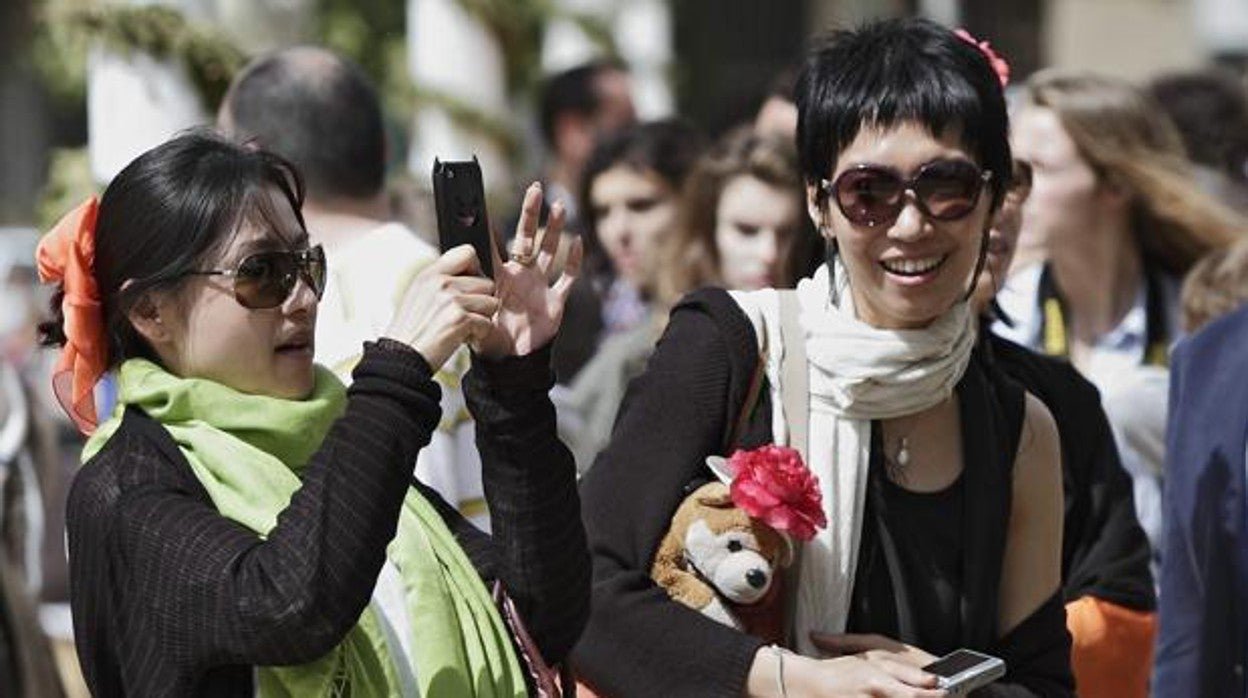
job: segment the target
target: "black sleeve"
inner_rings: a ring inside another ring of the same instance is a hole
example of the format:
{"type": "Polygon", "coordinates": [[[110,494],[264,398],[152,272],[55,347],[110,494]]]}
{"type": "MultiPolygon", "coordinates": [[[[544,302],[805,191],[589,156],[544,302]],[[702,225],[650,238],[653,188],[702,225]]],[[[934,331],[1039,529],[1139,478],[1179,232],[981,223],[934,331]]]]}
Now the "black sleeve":
{"type": "Polygon", "coordinates": [[[114,479],[105,479],[88,463],[69,499],[68,534],[73,590],[75,629],[89,684],[98,695],[121,690],[150,696],[191,689],[172,685],[169,662],[196,672],[226,665],[288,665],[313,661],[340,643],[368,602],[396,524],[412,465],[440,418],[439,391],[424,360],[416,352],[392,342],[367,345],[348,392],[346,408],[304,470],[301,484],[265,539],[220,514],[193,480],[181,487],[169,483],[170,463],[186,463],[163,428],[140,415],[149,431],[119,431],[96,459],[117,459],[114,479]],[[106,655],[119,656],[121,676],[102,658],[106,655]],[[107,647],[90,646],[99,638],[107,647]]]}
{"type": "MultiPolygon", "coordinates": [[[[1069,602],[1084,596],[1094,596],[1136,611],[1154,611],[1156,607],[1153,579],[1149,568],[1150,546],[1136,516],[1132,483],[1121,462],[1108,420],[1094,388],[1088,385],[1086,391],[1070,391],[1071,397],[1080,397],[1079,412],[1084,414],[1078,425],[1070,424],[1063,435],[1063,457],[1068,460],[1068,484],[1080,491],[1067,493],[1067,500],[1081,501],[1079,506],[1069,508],[1066,524],[1068,538],[1064,543],[1064,597],[1069,602]]],[[[1068,417],[1064,422],[1076,421],[1068,417]]]]}
{"type": "Polygon", "coordinates": [[[490,511],[494,553],[499,573],[545,660],[553,664],[563,661],[580,635],[589,613],[590,564],[576,486],[576,469],[571,453],[557,437],[554,408],[548,396],[553,383],[550,346],[530,355],[494,361],[474,356],[472,369],[464,379],[465,398],[476,421],[476,439],[483,465],[483,484],[490,511]]]}
{"type": "Polygon", "coordinates": [[[590,361],[597,351],[603,326],[601,313],[602,301],[595,289],[589,274],[583,274],[573,285],[566,303],[565,311],[559,332],[553,342],[553,364],[557,382],[562,385],[569,385],[584,366],[590,361]]]}
{"type": "Polygon", "coordinates": [[[1055,593],[1034,612],[1020,623],[1007,635],[999,640],[992,653],[1005,661],[1007,668],[1006,676],[1000,681],[975,692],[976,698],[1050,698],[1075,696],[1074,678],[1069,663],[1071,639],[1066,627],[1065,609],[1060,593],[1055,593]]]}
{"type": "Polygon", "coordinates": [[[1089,595],[1137,611],[1151,611],[1157,607],[1149,564],[1151,549],[1136,516],[1131,478],[1123,467],[1113,434],[1096,388],[1067,363],[1041,355],[989,333],[990,350],[1001,368],[1047,405],[1056,422],[1061,443],[1064,495],[1064,521],[1062,551],[1063,593],[1067,603],[1089,595]]]}
{"type": "MultiPolygon", "coordinates": [[[[600,694],[615,696],[740,696],[760,641],[717,623],[670,598],[649,576],[653,556],[689,481],[702,470],[706,455],[720,452],[730,414],[735,417],[741,403],[732,367],[734,342],[725,335],[721,324],[694,304],[678,307],[645,372],[631,384],[609,445],[582,481],[582,497],[594,568],[594,596],[589,625],[573,656],[574,668],[600,694]]],[[[742,363],[757,363],[757,349],[742,363]]],[[[753,344],[752,328],[743,343],[753,344]]],[[[719,301],[731,305],[732,301],[724,294],[719,301]]]]}

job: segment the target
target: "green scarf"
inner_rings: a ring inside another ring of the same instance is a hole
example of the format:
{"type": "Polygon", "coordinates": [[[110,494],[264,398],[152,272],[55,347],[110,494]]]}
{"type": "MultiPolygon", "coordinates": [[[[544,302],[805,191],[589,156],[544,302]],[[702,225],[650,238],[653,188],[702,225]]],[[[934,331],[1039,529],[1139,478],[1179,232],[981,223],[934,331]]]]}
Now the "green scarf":
{"type": "MultiPolygon", "coordinates": [[[[209,380],[178,378],[148,360],[127,360],[118,371],[119,404],[116,413],[94,433],[84,449],[84,461],[99,451],[119,426],[125,405],[138,406],[170,433],[221,514],[266,537],[300,485],[300,473],[346,406],[345,388],[329,371],[318,366],[313,395],[300,401],[245,394],[209,380]]],[[[523,675],[507,629],[479,575],[432,506],[415,488],[408,488],[395,538],[387,548],[388,559],[397,567],[402,580],[413,637],[411,664],[422,696],[497,698],[526,695],[523,675]]],[[[352,696],[399,696],[398,660],[402,648],[389,646],[371,604],[341,643],[319,660],[295,667],[259,667],[258,677],[261,696],[327,696],[345,676],[352,696]]]]}

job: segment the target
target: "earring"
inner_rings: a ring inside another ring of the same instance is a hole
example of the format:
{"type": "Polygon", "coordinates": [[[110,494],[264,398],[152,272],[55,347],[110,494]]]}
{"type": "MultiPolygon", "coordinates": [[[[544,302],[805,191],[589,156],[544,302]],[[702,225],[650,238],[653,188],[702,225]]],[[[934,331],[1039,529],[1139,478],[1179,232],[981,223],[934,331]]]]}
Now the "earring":
{"type": "Polygon", "coordinates": [[[836,239],[825,235],[826,244],[825,251],[825,261],[828,269],[829,277],[829,299],[832,305],[839,307],[840,301],[840,297],[839,288],[837,283],[836,266],[835,262],[838,251],[837,243],[836,239]]]}

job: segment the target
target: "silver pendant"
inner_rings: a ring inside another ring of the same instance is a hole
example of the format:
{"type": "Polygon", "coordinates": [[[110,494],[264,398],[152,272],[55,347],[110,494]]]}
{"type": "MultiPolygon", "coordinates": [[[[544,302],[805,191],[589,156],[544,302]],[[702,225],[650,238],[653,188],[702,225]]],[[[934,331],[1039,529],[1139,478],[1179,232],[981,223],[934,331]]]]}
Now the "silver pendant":
{"type": "Polygon", "coordinates": [[[899,467],[904,469],[910,464],[910,454],[908,437],[901,437],[899,446],[896,457],[896,462],[899,467]]]}

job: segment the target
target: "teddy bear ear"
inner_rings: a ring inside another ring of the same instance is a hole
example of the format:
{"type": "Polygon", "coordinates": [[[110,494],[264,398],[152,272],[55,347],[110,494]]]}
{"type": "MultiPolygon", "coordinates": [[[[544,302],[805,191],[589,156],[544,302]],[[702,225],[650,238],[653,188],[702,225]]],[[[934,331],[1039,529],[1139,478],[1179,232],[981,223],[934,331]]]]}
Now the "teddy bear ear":
{"type": "Polygon", "coordinates": [[[705,463],[719,481],[727,485],[731,484],[733,480],[733,472],[728,460],[721,456],[716,455],[706,456],[705,463]]]}
{"type": "Polygon", "coordinates": [[[780,537],[783,542],[783,545],[777,566],[783,568],[788,568],[795,562],[796,554],[796,542],[788,535],[781,533],[780,537]]]}

